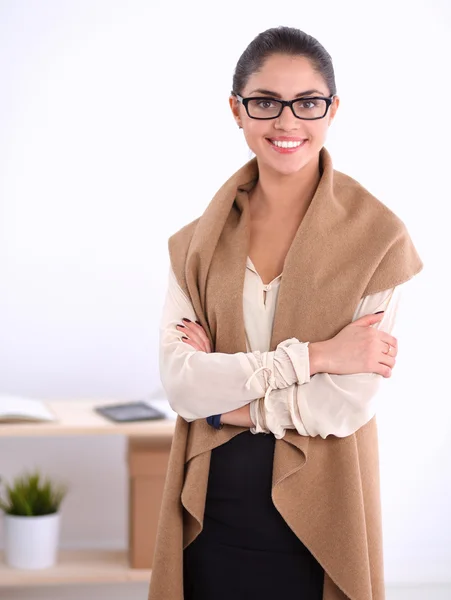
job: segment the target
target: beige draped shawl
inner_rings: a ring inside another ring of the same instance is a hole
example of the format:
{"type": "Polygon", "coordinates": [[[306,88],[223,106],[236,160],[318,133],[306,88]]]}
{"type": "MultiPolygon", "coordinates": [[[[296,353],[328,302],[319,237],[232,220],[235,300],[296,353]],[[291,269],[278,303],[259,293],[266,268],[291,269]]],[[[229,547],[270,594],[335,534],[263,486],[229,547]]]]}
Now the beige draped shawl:
{"type": "MultiPolygon", "coordinates": [[[[323,148],[320,154],[321,177],[317,189],[286,256],[275,317],[270,350],[274,350],[280,342],[291,337],[312,342],[330,339],[350,322],[361,297],[393,287],[410,279],[422,269],[423,265],[403,222],[386,206],[350,177],[334,169],[329,153],[323,148]]],[[[272,499],[277,509],[294,532],[326,570],[323,600],[381,600],[385,599],[383,564],[378,447],[376,417],[354,434],[344,438],[301,437],[296,431],[288,431],[283,439],[276,440],[273,467],[272,499]]],[[[178,231],[169,240],[170,261],[178,282],[191,300],[198,319],[210,337],[214,351],[226,353],[246,352],[242,294],[249,243],[249,211],[248,192],[259,178],[256,158],[241,168],[219,189],[202,216],[178,231]]],[[[171,452],[160,518],[149,596],[149,600],[183,600],[183,549],[193,541],[202,529],[211,450],[243,432],[244,428],[227,426],[217,432],[202,419],[189,424],[178,416],[171,452]]]]}

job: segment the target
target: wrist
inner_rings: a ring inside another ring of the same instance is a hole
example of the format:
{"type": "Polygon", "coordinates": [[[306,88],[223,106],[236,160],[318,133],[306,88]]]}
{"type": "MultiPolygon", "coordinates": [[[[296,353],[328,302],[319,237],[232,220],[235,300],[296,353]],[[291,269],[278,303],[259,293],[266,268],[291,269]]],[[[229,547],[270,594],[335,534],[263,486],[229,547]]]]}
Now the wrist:
{"type": "Polygon", "coordinates": [[[309,343],[308,347],[309,351],[310,376],[320,372],[327,372],[327,359],[325,342],[316,342],[314,343],[309,343]]]}
{"type": "Polygon", "coordinates": [[[251,428],[255,426],[250,416],[250,404],[249,404],[229,412],[221,414],[221,422],[224,424],[251,428]]]}

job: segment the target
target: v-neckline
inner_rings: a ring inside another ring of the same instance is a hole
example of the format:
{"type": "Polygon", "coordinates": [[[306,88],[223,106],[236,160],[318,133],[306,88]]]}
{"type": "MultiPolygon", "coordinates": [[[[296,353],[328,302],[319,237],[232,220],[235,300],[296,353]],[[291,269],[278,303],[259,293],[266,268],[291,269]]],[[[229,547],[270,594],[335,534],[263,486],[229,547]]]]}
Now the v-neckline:
{"type": "Polygon", "coordinates": [[[269,283],[265,284],[262,279],[251,259],[250,256],[247,256],[248,266],[252,267],[251,268],[259,278],[263,286],[266,287],[270,286],[278,279],[282,277],[283,273],[283,272],[277,276],[271,281],[269,283]]]}

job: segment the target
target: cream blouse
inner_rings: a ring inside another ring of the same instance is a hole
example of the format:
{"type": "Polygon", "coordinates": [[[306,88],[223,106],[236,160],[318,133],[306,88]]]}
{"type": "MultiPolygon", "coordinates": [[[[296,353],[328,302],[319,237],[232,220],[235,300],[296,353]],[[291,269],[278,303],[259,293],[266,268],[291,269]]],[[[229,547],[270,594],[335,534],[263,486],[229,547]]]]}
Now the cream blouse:
{"type": "MultiPolygon", "coordinates": [[[[189,299],[179,285],[170,267],[167,291],[160,323],[159,365],[161,381],[172,409],[188,422],[215,414],[226,413],[250,403],[250,412],[253,423],[252,433],[272,433],[280,440],[288,429],[296,429],[300,435],[325,437],[331,434],[342,437],[352,434],[369,421],[375,415],[377,394],[380,384],[386,378],[374,373],[361,373],[349,375],[318,373],[310,377],[308,342],[291,338],[280,343],[274,351],[268,352],[280,283],[283,273],[265,286],[248,256],[243,291],[243,305],[247,352],[231,354],[197,351],[181,340],[184,333],[175,328],[184,317],[194,321],[198,318],[189,299]]],[[[402,285],[367,296],[360,301],[353,316],[353,321],[367,314],[385,310],[382,321],[372,326],[392,334],[402,285]]]]}

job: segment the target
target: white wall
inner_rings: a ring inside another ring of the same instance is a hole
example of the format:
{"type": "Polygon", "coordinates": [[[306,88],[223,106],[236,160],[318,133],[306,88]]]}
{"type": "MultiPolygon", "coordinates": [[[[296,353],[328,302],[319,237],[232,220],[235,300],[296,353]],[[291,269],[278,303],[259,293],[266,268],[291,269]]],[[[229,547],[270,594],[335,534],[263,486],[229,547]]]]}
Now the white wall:
{"type": "MultiPolygon", "coordinates": [[[[317,37],[333,56],[341,105],[327,142],[336,167],[359,180],[404,220],[426,267],[408,286],[395,330],[401,348],[396,368],[380,396],[379,424],[387,583],[451,583],[451,399],[446,380],[450,321],[445,290],[450,271],[449,200],[449,67],[451,12],[448,0],[384,0],[370,4],[352,0],[315,3],[254,1],[245,3],[116,1],[110,0],[2,0],[0,12],[0,392],[54,399],[80,397],[127,399],[158,393],[157,326],[165,289],[168,264],[167,237],[200,214],[223,181],[248,158],[248,150],[228,110],[228,95],[235,63],[249,41],[262,30],[280,24],[295,25],[317,37]]],[[[70,476],[71,493],[64,504],[62,546],[120,547],[126,544],[126,513],[124,439],[30,439],[0,440],[0,474],[8,478],[34,463],[53,475],[70,476]]],[[[48,588],[47,600],[63,599],[64,591],[48,588]]],[[[23,591],[20,600],[40,599],[37,591],[23,591]]]]}

